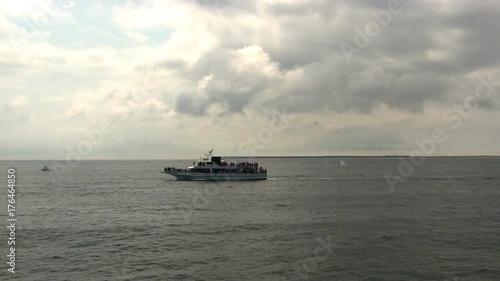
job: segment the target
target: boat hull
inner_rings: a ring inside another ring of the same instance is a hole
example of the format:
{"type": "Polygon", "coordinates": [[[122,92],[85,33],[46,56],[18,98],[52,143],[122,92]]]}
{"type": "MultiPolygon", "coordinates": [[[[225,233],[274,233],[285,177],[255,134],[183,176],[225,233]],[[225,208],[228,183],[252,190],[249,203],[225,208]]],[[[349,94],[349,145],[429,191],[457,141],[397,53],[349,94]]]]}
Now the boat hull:
{"type": "Polygon", "coordinates": [[[267,173],[200,173],[182,172],[168,171],[164,171],[163,173],[174,176],[177,180],[190,181],[239,181],[262,180],[267,180],[267,173]]]}

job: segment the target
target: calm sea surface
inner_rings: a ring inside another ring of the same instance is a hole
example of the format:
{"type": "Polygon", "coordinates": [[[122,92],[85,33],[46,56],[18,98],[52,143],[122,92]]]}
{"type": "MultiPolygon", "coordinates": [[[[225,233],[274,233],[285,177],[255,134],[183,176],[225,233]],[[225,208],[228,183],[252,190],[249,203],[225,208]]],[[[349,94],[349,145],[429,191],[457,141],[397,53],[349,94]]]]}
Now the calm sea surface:
{"type": "Polygon", "coordinates": [[[184,167],[192,162],[187,160],[149,161],[82,161],[74,168],[62,168],[51,161],[0,161],[3,186],[0,192],[2,222],[1,238],[2,275],[15,280],[443,280],[500,280],[500,158],[459,157],[455,158],[427,158],[406,181],[397,183],[392,190],[384,177],[386,170],[398,175],[398,158],[263,158],[256,160],[268,170],[269,180],[252,182],[181,182],[159,172],[166,166],[184,167]],[[7,170],[10,166],[17,168],[17,184],[16,274],[7,274],[7,170]],[[41,172],[43,165],[49,165],[51,172],[41,172]],[[336,166],[341,159],[348,165],[342,167],[336,166]]]}

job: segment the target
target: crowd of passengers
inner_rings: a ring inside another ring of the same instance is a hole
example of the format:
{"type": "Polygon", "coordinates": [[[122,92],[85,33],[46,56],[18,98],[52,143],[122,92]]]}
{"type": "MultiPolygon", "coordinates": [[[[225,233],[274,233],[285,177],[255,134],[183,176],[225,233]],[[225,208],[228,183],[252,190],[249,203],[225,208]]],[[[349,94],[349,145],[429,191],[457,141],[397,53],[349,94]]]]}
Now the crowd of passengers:
{"type": "Polygon", "coordinates": [[[194,161],[193,163],[194,169],[180,169],[169,167],[164,168],[164,172],[171,171],[183,172],[202,173],[267,173],[267,169],[263,169],[263,167],[258,167],[258,163],[242,162],[235,163],[233,162],[229,163],[225,162],[218,163],[218,166],[223,166],[238,167],[238,169],[216,169],[210,168],[204,169],[198,168],[201,167],[207,166],[205,162],[200,162],[196,166],[194,161]]]}
{"type": "Polygon", "coordinates": [[[218,166],[220,166],[227,167],[225,166],[234,167],[249,168],[253,168],[257,169],[258,168],[258,164],[257,162],[253,163],[247,162],[237,162],[239,163],[231,162],[230,163],[223,161],[219,162],[198,162],[198,164],[197,164],[194,162],[193,161],[193,166],[198,166],[198,167],[210,165],[214,164],[218,166]]]}

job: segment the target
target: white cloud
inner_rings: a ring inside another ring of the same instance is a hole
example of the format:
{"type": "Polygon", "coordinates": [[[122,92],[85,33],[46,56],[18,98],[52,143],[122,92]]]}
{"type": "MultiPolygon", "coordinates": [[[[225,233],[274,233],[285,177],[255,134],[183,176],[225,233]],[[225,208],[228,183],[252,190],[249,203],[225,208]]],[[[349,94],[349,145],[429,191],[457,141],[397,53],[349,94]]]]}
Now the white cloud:
{"type": "Polygon", "coordinates": [[[64,97],[58,96],[44,96],[46,97],[41,97],[40,100],[43,103],[59,103],[63,101],[64,99],[64,97]]]}
{"type": "Polygon", "coordinates": [[[8,103],[8,105],[12,107],[16,107],[21,106],[29,102],[29,98],[25,96],[17,96],[8,103]]]}
{"type": "Polygon", "coordinates": [[[125,35],[126,35],[132,39],[140,43],[142,43],[149,39],[148,38],[148,37],[142,33],[138,32],[129,31],[125,31],[125,35]]]}

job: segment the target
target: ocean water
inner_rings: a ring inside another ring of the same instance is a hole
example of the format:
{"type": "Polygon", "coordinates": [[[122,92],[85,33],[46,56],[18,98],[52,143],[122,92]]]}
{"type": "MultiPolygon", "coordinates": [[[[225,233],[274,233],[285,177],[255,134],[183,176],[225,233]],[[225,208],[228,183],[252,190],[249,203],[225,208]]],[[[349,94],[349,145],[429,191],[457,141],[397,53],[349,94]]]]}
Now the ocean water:
{"type": "Polygon", "coordinates": [[[188,182],[178,181],[160,172],[165,166],[185,167],[192,162],[187,160],[80,161],[75,167],[64,168],[51,161],[0,161],[4,184],[0,192],[2,219],[7,226],[7,168],[17,168],[17,185],[16,274],[7,273],[7,230],[1,226],[3,275],[13,280],[440,280],[500,280],[500,157],[452,157],[428,158],[407,178],[391,188],[383,174],[388,171],[398,175],[399,158],[378,157],[358,158],[261,158],[256,161],[268,170],[269,180],[252,182],[188,182]],[[52,172],[41,172],[43,165],[53,168],[52,172]],[[342,159],[347,166],[336,166],[342,159]]]}

